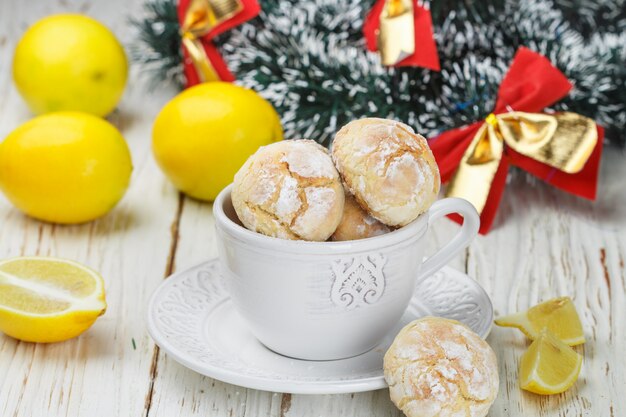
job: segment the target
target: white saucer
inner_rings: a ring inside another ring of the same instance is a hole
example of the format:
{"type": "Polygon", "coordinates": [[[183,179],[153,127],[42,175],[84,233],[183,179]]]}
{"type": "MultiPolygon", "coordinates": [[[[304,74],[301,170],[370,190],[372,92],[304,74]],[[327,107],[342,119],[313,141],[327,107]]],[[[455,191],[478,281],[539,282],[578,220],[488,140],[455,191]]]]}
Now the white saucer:
{"type": "Polygon", "coordinates": [[[261,390],[305,394],[328,394],[357,392],[387,388],[383,375],[383,355],[402,326],[417,318],[428,315],[451,318],[463,322],[484,338],[489,334],[493,317],[492,305],[485,291],[469,276],[448,267],[417,283],[415,294],[400,323],[391,329],[379,346],[368,352],[353,358],[331,361],[305,361],[282,356],[264,347],[248,330],[246,324],[235,310],[220,276],[217,258],[171,276],[164,281],[152,296],[148,311],[148,330],[160,348],[181,364],[204,375],[233,384],[261,390]]]}

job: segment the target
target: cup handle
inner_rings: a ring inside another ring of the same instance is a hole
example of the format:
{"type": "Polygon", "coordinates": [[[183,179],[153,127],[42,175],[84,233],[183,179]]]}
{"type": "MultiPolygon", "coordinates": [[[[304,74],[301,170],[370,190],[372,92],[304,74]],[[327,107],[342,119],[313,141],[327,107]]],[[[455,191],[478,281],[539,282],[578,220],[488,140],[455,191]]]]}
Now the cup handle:
{"type": "Polygon", "coordinates": [[[457,213],[463,216],[464,220],[460,230],[453,239],[440,249],[433,255],[426,259],[421,268],[420,278],[426,277],[431,275],[440,269],[458,253],[462,250],[467,247],[477,234],[480,226],[480,218],[474,206],[466,200],[459,198],[445,198],[434,203],[428,211],[429,217],[429,228],[435,220],[452,213],[457,213]]]}

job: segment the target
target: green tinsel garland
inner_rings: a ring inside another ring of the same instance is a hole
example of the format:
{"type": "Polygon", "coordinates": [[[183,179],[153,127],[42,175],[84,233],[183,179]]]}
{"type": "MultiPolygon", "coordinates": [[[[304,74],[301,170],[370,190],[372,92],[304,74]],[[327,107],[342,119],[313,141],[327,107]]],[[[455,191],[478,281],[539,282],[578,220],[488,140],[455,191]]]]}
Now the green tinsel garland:
{"type": "MultiPolygon", "coordinates": [[[[394,118],[404,121],[429,138],[442,131],[482,119],[491,111],[499,84],[518,46],[526,46],[547,56],[574,84],[573,92],[553,108],[578,112],[592,118],[607,129],[606,138],[622,146],[626,139],[626,17],[623,0],[609,0],[594,2],[578,0],[495,0],[486,2],[438,0],[430,4],[442,69],[439,73],[419,68],[383,68],[377,54],[366,51],[362,34],[363,19],[373,4],[373,0],[261,0],[262,12],[258,17],[221,36],[217,42],[230,68],[236,75],[239,83],[255,90],[272,102],[281,115],[286,137],[307,137],[328,145],[336,129],[350,120],[368,115],[394,118]]],[[[139,41],[133,47],[133,57],[160,79],[183,83],[175,0],[148,0],[144,19],[133,21],[139,30],[139,41]]]]}

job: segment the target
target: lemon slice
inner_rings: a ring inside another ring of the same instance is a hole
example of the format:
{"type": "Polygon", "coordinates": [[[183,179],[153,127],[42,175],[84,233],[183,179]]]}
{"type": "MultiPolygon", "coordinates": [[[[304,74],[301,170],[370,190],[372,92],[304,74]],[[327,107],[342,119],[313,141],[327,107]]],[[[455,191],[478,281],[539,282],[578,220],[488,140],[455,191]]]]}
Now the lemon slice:
{"type": "Polygon", "coordinates": [[[66,340],[77,336],[87,330],[106,309],[106,305],[103,280],[96,272],[80,264],[68,260],[40,257],[23,257],[0,261],[0,331],[17,339],[25,341],[46,343],[66,340]]]}
{"type": "Polygon", "coordinates": [[[496,325],[507,327],[514,327],[518,328],[528,336],[531,340],[535,340],[543,329],[546,328],[559,339],[568,345],[572,346],[584,343],[585,339],[581,323],[573,303],[569,297],[562,297],[549,300],[530,308],[528,311],[502,317],[495,320],[496,325]]]}
{"type": "Polygon", "coordinates": [[[522,356],[519,376],[521,388],[528,391],[539,394],[556,394],[564,392],[576,382],[582,365],[582,356],[556,337],[545,328],[522,356]]]}

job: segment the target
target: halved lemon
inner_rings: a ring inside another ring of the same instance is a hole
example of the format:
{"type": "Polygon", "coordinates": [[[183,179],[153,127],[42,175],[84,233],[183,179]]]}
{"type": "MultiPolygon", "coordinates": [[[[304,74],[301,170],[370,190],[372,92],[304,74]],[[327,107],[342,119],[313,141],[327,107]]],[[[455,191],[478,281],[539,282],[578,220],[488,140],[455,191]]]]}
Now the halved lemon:
{"type": "Polygon", "coordinates": [[[41,257],[22,257],[0,261],[0,331],[10,336],[24,341],[44,343],[63,341],[77,336],[87,330],[106,309],[106,304],[103,279],[98,273],[78,263],[69,260],[41,257]]]}
{"type": "Polygon", "coordinates": [[[560,340],[548,330],[544,329],[521,357],[519,378],[521,388],[528,391],[539,394],[556,394],[564,392],[576,382],[582,366],[582,356],[576,352],[569,346],[560,340]]]}
{"type": "Polygon", "coordinates": [[[549,300],[535,306],[524,312],[513,314],[496,319],[495,323],[500,326],[518,328],[528,336],[531,340],[535,340],[544,328],[546,328],[559,339],[568,345],[572,346],[584,343],[585,339],[580,319],[573,303],[569,297],[562,297],[549,300]]]}

